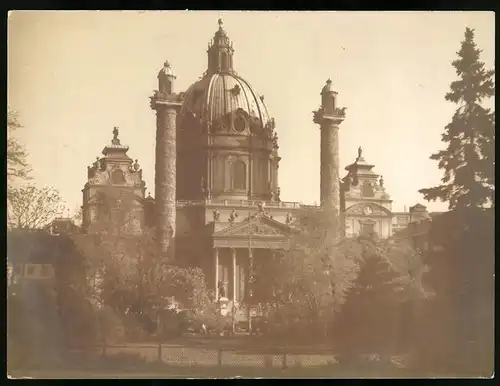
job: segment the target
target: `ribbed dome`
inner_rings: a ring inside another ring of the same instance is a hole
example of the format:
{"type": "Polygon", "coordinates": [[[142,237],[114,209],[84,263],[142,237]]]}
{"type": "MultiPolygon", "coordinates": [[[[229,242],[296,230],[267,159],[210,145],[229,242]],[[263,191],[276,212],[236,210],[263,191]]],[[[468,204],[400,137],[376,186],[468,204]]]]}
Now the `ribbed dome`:
{"type": "Polygon", "coordinates": [[[241,109],[247,113],[252,117],[259,119],[260,123],[263,127],[269,122],[271,118],[263,101],[263,97],[258,95],[249,83],[234,73],[214,73],[216,74],[207,75],[189,87],[185,94],[181,115],[184,116],[189,113],[193,113],[205,124],[209,126],[215,121],[229,115],[237,110],[241,109]]]}

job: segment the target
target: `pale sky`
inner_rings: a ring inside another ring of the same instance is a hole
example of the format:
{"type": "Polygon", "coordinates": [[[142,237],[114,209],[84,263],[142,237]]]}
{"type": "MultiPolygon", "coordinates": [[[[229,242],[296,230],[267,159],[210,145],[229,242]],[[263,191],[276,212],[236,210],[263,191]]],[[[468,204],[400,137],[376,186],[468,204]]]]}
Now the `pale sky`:
{"type": "MultiPolygon", "coordinates": [[[[279,181],[282,201],[319,202],[319,127],[312,122],[312,111],[320,106],[320,90],[329,77],[339,93],[339,104],[348,108],[347,117],[340,130],[340,170],[355,160],[358,146],[362,147],[366,161],[375,165],[374,171],[384,176],[386,189],[393,200],[393,211],[399,211],[418,202],[428,206],[430,211],[447,210],[446,203],[425,203],[417,189],[440,183],[442,173],[428,156],[444,147],[439,138],[457,106],[445,101],[444,96],[456,75],[451,63],[460,47],[466,26],[476,29],[476,42],[483,51],[482,58],[488,68],[494,67],[494,12],[223,12],[224,28],[235,44],[234,67],[265,99],[269,111],[276,121],[281,157],[279,181]]],[[[24,129],[18,134],[30,153],[29,160],[34,168],[34,183],[57,187],[72,211],[83,202],[81,191],[86,181],[88,167],[111,140],[113,126],[119,126],[121,142],[130,146],[129,155],[140,160],[149,192],[154,193],[154,162],[155,114],[150,108],[148,98],[157,87],[157,73],[167,58],[178,76],[176,90],[185,90],[203,74],[207,65],[207,44],[218,28],[219,12],[92,11],[82,12],[44,11],[22,12],[10,13],[8,27],[8,104],[19,112],[24,129]]]]}

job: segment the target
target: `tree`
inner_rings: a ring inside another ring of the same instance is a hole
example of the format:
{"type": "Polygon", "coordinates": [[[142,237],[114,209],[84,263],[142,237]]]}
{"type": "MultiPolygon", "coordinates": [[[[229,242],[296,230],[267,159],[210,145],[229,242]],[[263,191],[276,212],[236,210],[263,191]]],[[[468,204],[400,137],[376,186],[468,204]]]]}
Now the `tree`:
{"type": "Polygon", "coordinates": [[[21,145],[15,136],[15,132],[22,127],[18,120],[18,113],[8,108],[7,137],[7,172],[8,182],[11,182],[17,178],[23,179],[25,180],[30,179],[29,174],[31,169],[27,161],[28,154],[23,145],[21,145]]]}
{"type": "Polygon", "coordinates": [[[446,94],[445,99],[459,106],[442,135],[442,141],[448,144],[446,149],[433,154],[430,158],[439,162],[439,168],[444,171],[441,185],[420,190],[426,200],[434,200],[438,199],[449,202],[449,210],[473,208],[480,208],[489,202],[494,203],[494,176],[495,114],[489,108],[484,108],[481,104],[485,99],[493,97],[495,93],[494,76],[494,70],[485,70],[484,63],[479,60],[481,51],[474,42],[474,30],[466,28],[464,40],[458,53],[459,58],[452,62],[459,79],[451,83],[451,90],[446,94]]]}
{"type": "MultiPolygon", "coordinates": [[[[138,226],[137,205],[137,198],[132,191],[110,189],[104,189],[97,193],[95,204],[98,209],[98,219],[87,229],[87,233],[73,236],[76,246],[84,257],[91,284],[90,295],[94,302],[100,306],[108,306],[120,317],[131,315],[145,324],[161,326],[160,319],[171,314],[168,309],[173,299],[184,309],[189,309],[191,318],[202,318],[201,310],[208,309],[209,298],[202,270],[195,268],[185,268],[166,264],[160,254],[153,230],[138,226]]],[[[207,317],[207,310],[202,316],[207,317]]]]}
{"type": "Polygon", "coordinates": [[[458,369],[491,375],[492,367],[492,354],[490,350],[493,333],[494,212],[495,113],[481,104],[495,95],[494,71],[485,69],[484,63],[480,61],[480,52],[474,41],[474,31],[466,27],[464,40],[458,53],[458,59],[452,62],[460,79],[451,83],[451,89],[444,98],[459,106],[441,138],[448,144],[447,149],[432,155],[431,159],[439,160],[438,167],[445,172],[440,186],[419,190],[427,200],[441,199],[448,202],[450,211],[437,224],[433,224],[431,231],[432,242],[445,248],[431,262],[436,272],[443,272],[445,279],[438,278],[435,303],[427,313],[440,314],[438,318],[442,323],[436,327],[437,336],[446,337],[443,344],[448,351],[448,355],[437,355],[448,358],[448,371],[454,372],[458,369]]]}
{"type": "Polygon", "coordinates": [[[335,231],[338,220],[319,209],[308,209],[296,215],[295,227],[298,232],[291,237],[289,250],[277,255],[273,261],[267,262],[266,266],[256,271],[256,302],[267,304],[273,319],[270,323],[275,325],[280,332],[286,333],[288,328],[288,340],[292,336],[296,339],[302,331],[308,334],[303,338],[326,338],[334,316],[340,309],[345,299],[346,292],[356,277],[360,257],[363,247],[355,240],[337,240],[335,231]],[[258,292],[258,288],[269,290],[258,292]]]}
{"type": "Polygon", "coordinates": [[[398,281],[399,275],[394,271],[386,258],[377,253],[369,253],[364,259],[354,284],[348,291],[345,304],[335,323],[336,336],[335,342],[337,347],[350,354],[358,353],[362,354],[383,353],[392,352],[394,340],[394,329],[396,321],[396,313],[398,306],[398,294],[401,290],[401,285],[398,281]]]}
{"type": "Polygon", "coordinates": [[[431,248],[426,257],[431,269],[427,280],[435,293],[432,299],[424,304],[420,321],[419,352],[415,364],[419,370],[424,367],[434,371],[441,371],[443,375],[455,374],[459,371],[468,376],[490,376],[493,368],[493,357],[494,325],[494,211],[490,209],[471,214],[466,219],[459,213],[452,211],[443,214],[433,220],[429,236],[429,244],[431,248]],[[466,220],[468,227],[462,226],[466,220]]]}
{"type": "Polygon", "coordinates": [[[39,188],[33,185],[28,185],[10,189],[10,195],[8,213],[8,222],[11,227],[22,229],[39,229],[49,224],[54,218],[62,213],[64,209],[62,199],[57,189],[49,187],[39,188]]]}

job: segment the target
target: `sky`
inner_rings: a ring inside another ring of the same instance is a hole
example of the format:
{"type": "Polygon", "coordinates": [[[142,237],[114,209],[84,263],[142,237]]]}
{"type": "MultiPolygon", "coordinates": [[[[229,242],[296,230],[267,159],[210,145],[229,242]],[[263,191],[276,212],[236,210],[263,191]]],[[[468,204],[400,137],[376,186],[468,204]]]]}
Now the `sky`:
{"type": "Polygon", "coordinates": [[[264,97],[270,114],[275,118],[280,147],[279,183],[282,201],[296,201],[310,204],[319,202],[320,162],[320,130],[312,121],[312,111],[319,107],[321,89],[329,77],[338,92],[339,105],[347,107],[347,117],[340,129],[340,170],[356,159],[358,146],[362,147],[364,157],[384,179],[386,190],[393,200],[393,211],[400,211],[420,201],[431,211],[446,211],[447,203],[426,203],[417,190],[439,184],[442,173],[428,156],[446,146],[441,142],[441,134],[457,108],[443,98],[457,76],[452,66],[467,26],[475,29],[477,45],[483,50],[481,58],[489,69],[494,67],[494,12],[295,12],[143,11],[13,11],[8,17],[8,105],[17,112],[22,126],[17,136],[28,149],[35,184],[57,188],[73,213],[82,203],[82,189],[87,179],[87,168],[111,140],[113,126],[119,126],[121,142],[130,146],[129,155],[140,162],[149,193],[154,191],[155,114],[149,107],[149,97],[157,87],[157,73],[168,58],[177,75],[176,89],[182,91],[201,77],[207,66],[206,46],[218,28],[217,19],[222,16],[225,30],[235,45],[234,69],[264,97]]]}

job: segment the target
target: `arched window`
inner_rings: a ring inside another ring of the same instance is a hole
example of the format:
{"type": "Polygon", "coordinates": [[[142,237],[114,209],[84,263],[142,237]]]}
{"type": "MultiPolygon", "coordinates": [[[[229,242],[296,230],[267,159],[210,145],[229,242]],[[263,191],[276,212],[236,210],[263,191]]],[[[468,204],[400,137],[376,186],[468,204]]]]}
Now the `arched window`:
{"type": "Polygon", "coordinates": [[[242,161],[238,160],[233,163],[232,167],[232,171],[233,189],[236,190],[246,190],[246,164],[242,161]]]}
{"type": "Polygon", "coordinates": [[[221,68],[222,70],[226,70],[228,67],[227,55],[226,52],[221,52],[221,68]]]}

